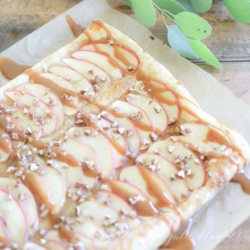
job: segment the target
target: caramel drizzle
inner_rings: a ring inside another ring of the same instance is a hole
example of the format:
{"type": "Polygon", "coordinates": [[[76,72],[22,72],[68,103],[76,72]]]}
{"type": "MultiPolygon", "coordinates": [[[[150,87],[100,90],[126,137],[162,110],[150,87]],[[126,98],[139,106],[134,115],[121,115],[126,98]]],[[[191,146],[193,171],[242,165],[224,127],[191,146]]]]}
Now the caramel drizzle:
{"type": "Polygon", "coordinates": [[[23,73],[26,70],[32,66],[22,65],[15,62],[11,59],[6,57],[2,57],[1,59],[0,57],[0,70],[6,79],[11,80],[15,78],[19,75],[23,73]]]}
{"type": "Polygon", "coordinates": [[[70,15],[66,15],[66,20],[73,34],[76,38],[82,34],[82,32],[86,29],[83,27],[75,21],[74,21],[70,15]]]}
{"type": "Polygon", "coordinates": [[[63,88],[58,85],[51,80],[41,76],[42,75],[37,74],[33,75],[31,72],[32,76],[31,79],[30,77],[31,82],[41,84],[45,86],[55,93],[63,104],[71,108],[77,109],[78,107],[73,103],[72,102],[65,99],[63,97],[65,94],[69,96],[76,97],[77,95],[77,93],[68,89],[63,88]]]}
{"type": "Polygon", "coordinates": [[[246,175],[245,171],[242,171],[238,173],[232,178],[231,182],[237,183],[240,184],[240,185],[242,189],[246,194],[250,195],[250,178],[246,175]]]}

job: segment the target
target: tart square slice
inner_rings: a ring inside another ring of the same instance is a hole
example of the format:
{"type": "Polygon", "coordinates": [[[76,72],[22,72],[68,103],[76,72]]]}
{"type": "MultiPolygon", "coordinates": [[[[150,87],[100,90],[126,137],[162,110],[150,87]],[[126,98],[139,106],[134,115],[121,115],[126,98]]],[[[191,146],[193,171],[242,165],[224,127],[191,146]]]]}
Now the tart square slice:
{"type": "Polygon", "coordinates": [[[138,44],[111,26],[99,20],[94,20],[90,26],[77,38],[69,44],[26,71],[0,89],[0,128],[1,134],[0,157],[0,184],[2,196],[0,211],[0,246],[22,249],[32,246],[37,249],[131,249],[149,250],[161,247],[170,235],[178,230],[180,226],[216,195],[250,160],[250,147],[241,135],[203,111],[184,86],[173,77],[169,71],[140,48],[138,44]],[[13,206],[20,215],[9,218],[13,206]],[[19,234],[14,230],[13,225],[18,225],[19,234]]]}

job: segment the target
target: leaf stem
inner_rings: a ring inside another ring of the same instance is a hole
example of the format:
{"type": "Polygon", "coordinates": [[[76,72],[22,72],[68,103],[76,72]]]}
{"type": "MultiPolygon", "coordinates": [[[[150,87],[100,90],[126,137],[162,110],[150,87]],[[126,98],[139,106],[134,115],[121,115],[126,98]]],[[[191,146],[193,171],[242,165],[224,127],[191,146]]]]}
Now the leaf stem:
{"type": "MultiPolygon", "coordinates": [[[[170,19],[175,22],[175,20],[174,19],[170,17],[171,16],[173,16],[175,15],[170,12],[166,10],[163,10],[159,7],[152,1],[150,2],[162,13],[160,14],[164,14],[164,12],[170,15],[169,18],[170,19]]],[[[165,21],[164,22],[165,24],[165,21]]]]}

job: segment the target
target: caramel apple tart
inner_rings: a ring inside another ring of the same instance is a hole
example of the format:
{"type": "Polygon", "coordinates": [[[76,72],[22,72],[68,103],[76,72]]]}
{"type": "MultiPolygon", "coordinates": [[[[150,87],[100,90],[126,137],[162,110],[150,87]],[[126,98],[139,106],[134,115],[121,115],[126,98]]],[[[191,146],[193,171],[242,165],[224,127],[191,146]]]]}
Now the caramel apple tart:
{"type": "Polygon", "coordinates": [[[141,249],[156,249],[163,245],[168,237],[210,200],[229,182],[231,178],[250,161],[250,148],[246,141],[234,130],[204,112],[182,84],[175,79],[168,70],[141,49],[136,43],[116,29],[96,19],[79,37],[69,44],[26,71],[0,89],[0,205],[0,249],[46,249],[50,250],[59,249],[77,250],[90,249],[141,249]]]}

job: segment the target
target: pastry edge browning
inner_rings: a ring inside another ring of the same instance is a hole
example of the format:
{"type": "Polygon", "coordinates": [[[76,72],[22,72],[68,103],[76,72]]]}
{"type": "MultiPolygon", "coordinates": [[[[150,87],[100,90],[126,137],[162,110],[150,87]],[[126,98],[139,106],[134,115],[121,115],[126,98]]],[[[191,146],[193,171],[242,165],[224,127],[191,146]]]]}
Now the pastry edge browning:
{"type": "MultiPolygon", "coordinates": [[[[239,149],[246,161],[239,156],[240,168],[243,168],[245,164],[250,161],[250,147],[244,138],[234,130],[226,126],[212,117],[200,108],[198,104],[192,97],[184,86],[176,80],[168,70],[162,65],[156,61],[132,40],[108,24],[102,23],[110,32],[116,41],[123,44],[135,51],[137,55],[143,63],[141,70],[151,77],[168,83],[168,88],[174,92],[178,92],[180,96],[182,96],[189,101],[184,103],[191,109],[195,111],[196,115],[201,118],[206,122],[224,133],[233,145],[239,149]]],[[[140,226],[130,231],[132,232],[126,234],[122,237],[115,239],[110,247],[110,241],[100,244],[100,249],[130,249],[153,249],[160,246],[172,232],[171,229],[177,230],[181,223],[180,217],[172,211],[161,215],[157,215],[146,221],[142,222],[140,226]]],[[[196,190],[190,195],[186,201],[180,204],[180,208],[182,215],[182,219],[186,220],[191,217],[205,204],[209,201],[226,185],[239,169],[227,160],[219,160],[216,167],[217,171],[215,175],[210,177],[204,186],[196,190]]],[[[75,40],[31,68],[36,72],[41,73],[55,63],[59,63],[61,58],[78,49],[87,42],[87,37],[83,34],[75,40]]],[[[11,89],[28,82],[29,76],[24,73],[1,88],[0,93],[0,100],[4,99],[4,90],[11,89]]]]}

